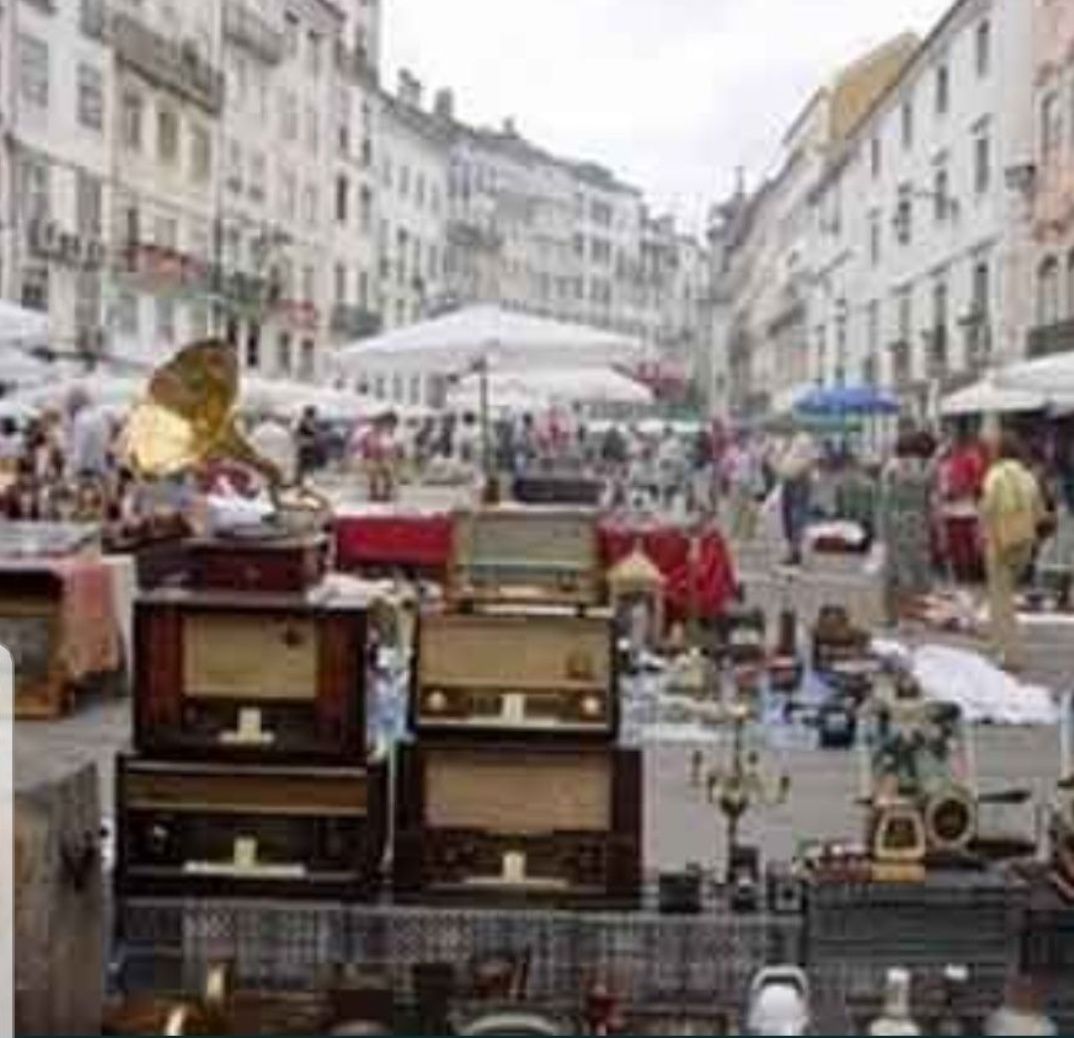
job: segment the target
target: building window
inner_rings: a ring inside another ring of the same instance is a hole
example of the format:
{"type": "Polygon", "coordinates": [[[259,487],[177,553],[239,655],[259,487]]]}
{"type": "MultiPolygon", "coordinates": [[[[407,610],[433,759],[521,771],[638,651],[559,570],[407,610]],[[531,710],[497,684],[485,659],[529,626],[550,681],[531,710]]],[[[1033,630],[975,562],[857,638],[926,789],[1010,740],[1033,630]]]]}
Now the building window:
{"type": "Polygon", "coordinates": [[[371,231],[372,223],[372,192],[368,187],[363,185],[360,191],[360,202],[359,223],[360,231],[364,234],[368,235],[371,231]]]}
{"type": "Polygon", "coordinates": [[[277,370],[284,373],[289,374],[291,370],[291,336],[286,332],[280,332],[277,341],[277,370]]]}
{"type": "Polygon", "coordinates": [[[912,230],[913,214],[911,193],[908,185],[902,185],[899,189],[894,225],[896,240],[903,245],[909,245],[912,240],[912,230]]]}
{"type": "Polygon", "coordinates": [[[195,182],[204,183],[210,179],[212,162],[211,153],[211,140],[209,132],[203,126],[195,124],[191,128],[190,140],[192,177],[195,182]]]}
{"type": "Polygon", "coordinates": [[[49,277],[48,268],[45,264],[35,265],[24,267],[22,274],[20,301],[23,306],[37,311],[49,311],[49,277]]]}
{"type": "Polygon", "coordinates": [[[242,181],[243,159],[241,145],[238,140],[233,139],[228,142],[227,159],[227,173],[226,186],[232,193],[240,193],[242,189],[242,181]]]}
{"type": "Polygon", "coordinates": [[[913,102],[911,98],[908,98],[902,102],[901,113],[901,127],[902,143],[904,148],[908,149],[913,146],[914,136],[914,115],[913,102]]]}
{"type": "Polygon", "coordinates": [[[303,267],[302,276],[302,300],[308,303],[315,301],[315,289],[316,285],[315,270],[312,265],[307,265],[303,267]]]}
{"type": "Polygon", "coordinates": [[[870,213],[869,224],[870,260],[873,267],[875,267],[879,264],[881,256],[881,231],[880,214],[877,212],[870,213]]]}
{"type": "Polygon", "coordinates": [[[1038,270],[1037,317],[1037,324],[1044,326],[1055,324],[1059,320],[1060,306],[1059,293],[1060,289],[1059,280],[1059,262],[1053,255],[1043,261],[1038,270]]]}
{"type": "Polygon", "coordinates": [[[91,65],[80,63],[78,67],[78,120],[85,127],[101,131],[103,124],[103,78],[101,72],[91,65]]]}
{"type": "Polygon", "coordinates": [[[369,280],[367,271],[361,270],[358,276],[358,303],[362,309],[368,310],[369,304],[369,280]]]}
{"type": "Polygon", "coordinates": [[[933,202],[934,206],[934,218],[937,223],[941,223],[946,219],[948,207],[949,177],[946,168],[938,168],[934,174],[933,202]]]}
{"type": "Polygon", "coordinates": [[[399,175],[399,193],[401,198],[405,199],[409,196],[410,176],[410,168],[405,164],[400,166],[399,175]]]}
{"type": "MultiPolygon", "coordinates": [[[[391,380],[391,398],[394,402],[401,403],[403,400],[403,377],[398,373],[393,373],[391,380]]],[[[405,324],[405,307],[402,301],[399,301],[397,308],[398,325],[405,324]]]]}
{"type": "Polygon", "coordinates": [[[139,332],[139,303],[137,294],[127,290],[123,290],[118,294],[116,302],[116,325],[119,332],[126,336],[137,336],[139,332]]]}
{"type": "Polygon", "coordinates": [[[315,371],[315,348],[313,340],[309,339],[303,339],[300,347],[299,370],[298,374],[300,378],[310,380],[314,377],[315,371]]]}
{"type": "Polygon", "coordinates": [[[870,144],[870,162],[871,176],[875,179],[879,177],[881,173],[882,161],[882,146],[880,137],[872,137],[870,144]]]}
{"type": "Polygon", "coordinates": [[[1040,113],[1040,129],[1041,151],[1042,160],[1045,165],[1049,165],[1057,156],[1060,150],[1062,129],[1060,111],[1060,100],[1058,92],[1051,91],[1042,99],[1040,113]]]}
{"type": "Polygon", "coordinates": [[[424,174],[420,171],[416,173],[415,182],[415,203],[419,208],[425,205],[426,183],[424,174]]]}
{"type": "Polygon", "coordinates": [[[267,164],[266,155],[262,152],[253,152],[250,157],[249,180],[249,195],[252,200],[258,203],[264,202],[266,194],[267,164]]]}
{"type": "Polygon", "coordinates": [[[978,24],[975,37],[975,64],[978,77],[983,77],[987,75],[990,67],[991,47],[991,27],[989,19],[984,19],[978,24]]]}
{"type": "Polygon", "coordinates": [[[171,165],[177,161],[179,146],[179,126],[177,113],[169,107],[161,107],[158,111],[158,155],[160,160],[166,164],[171,165]]]}
{"type": "Polygon", "coordinates": [[[867,313],[867,347],[870,354],[878,353],[880,346],[880,304],[878,300],[873,300],[868,304],[867,313]]]}
{"type": "Polygon", "coordinates": [[[29,220],[47,219],[51,211],[49,166],[43,161],[31,156],[25,156],[21,161],[19,169],[19,182],[23,212],[29,220]]]}
{"type": "Polygon", "coordinates": [[[175,304],[171,298],[157,297],[155,301],[156,315],[156,334],[159,342],[171,344],[175,339],[175,304]]]}
{"type": "Polygon", "coordinates": [[[346,175],[337,175],[336,184],[335,209],[337,222],[341,224],[346,224],[348,217],[349,189],[349,181],[346,175]]]}
{"type": "Polygon", "coordinates": [[[283,170],[280,175],[280,207],[282,215],[286,220],[294,220],[296,213],[296,197],[297,191],[295,174],[288,170],[283,170]]]}
{"type": "Polygon", "coordinates": [[[76,180],[76,224],[79,234],[88,237],[99,237],[102,229],[102,185],[100,179],[79,169],[76,180]]]}
{"type": "Polygon", "coordinates": [[[972,311],[975,316],[984,317],[989,312],[989,288],[990,274],[988,260],[979,260],[974,264],[972,275],[971,298],[972,311]]]}
{"type": "Polygon", "coordinates": [[[290,11],[286,11],[284,18],[284,34],[285,50],[288,57],[294,57],[298,51],[299,23],[297,15],[290,11]]]}
{"type": "Polygon", "coordinates": [[[168,250],[174,251],[177,247],[178,233],[178,220],[174,217],[158,216],[154,222],[154,244],[168,250]]]}
{"type": "Polygon", "coordinates": [[[255,370],[260,367],[260,339],[261,329],[259,324],[251,321],[247,328],[246,347],[245,355],[247,368],[255,370]]]}
{"type": "Polygon", "coordinates": [[[335,297],[336,303],[341,305],[346,302],[347,269],[345,264],[336,264],[334,273],[335,283],[335,297]]]}
{"type": "Polygon", "coordinates": [[[20,33],[18,37],[18,63],[20,90],[20,95],[27,103],[47,108],[49,100],[49,49],[45,42],[29,34],[20,33]]]}
{"type": "Polygon", "coordinates": [[[140,151],[142,143],[142,131],[144,104],[141,95],[134,91],[128,91],[123,94],[121,105],[122,111],[122,137],[125,147],[133,151],[140,151]]]}
{"type": "Polygon", "coordinates": [[[323,61],[323,37],[318,33],[311,31],[307,35],[306,58],[307,71],[312,78],[319,78],[321,74],[323,61]]]}
{"type": "Polygon", "coordinates": [[[987,127],[983,127],[976,132],[974,140],[974,180],[975,190],[979,195],[989,190],[991,179],[991,154],[990,137],[987,127]]]}
{"type": "Polygon", "coordinates": [[[312,155],[316,156],[319,146],[319,124],[316,110],[311,107],[307,107],[305,114],[306,132],[306,143],[309,150],[312,155]]]}
{"type": "Polygon", "coordinates": [[[318,220],[318,194],[316,186],[312,185],[307,185],[303,194],[303,218],[306,223],[311,226],[315,225],[318,220]]]}
{"type": "Polygon", "coordinates": [[[941,64],[936,71],[936,111],[938,115],[945,115],[949,109],[950,97],[950,73],[948,64],[941,64]]]}
{"type": "Polygon", "coordinates": [[[298,135],[298,101],[294,92],[285,90],[281,92],[281,134],[284,140],[290,142],[296,140],[298,135]]]}

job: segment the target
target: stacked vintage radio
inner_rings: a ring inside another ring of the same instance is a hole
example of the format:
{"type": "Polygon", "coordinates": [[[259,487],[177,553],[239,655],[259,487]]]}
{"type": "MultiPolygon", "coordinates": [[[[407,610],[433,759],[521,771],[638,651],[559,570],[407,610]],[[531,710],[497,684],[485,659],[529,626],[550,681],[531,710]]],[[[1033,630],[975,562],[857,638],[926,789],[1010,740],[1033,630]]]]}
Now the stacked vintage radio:
{"type": "Polygon", "coordinates": [[[599,906],[630,905],[638,898],[641,869],[641,751],[620,746],[616,657],[611,613],[600,606],[601,587],[594,513],[504,508],[463,515],[456,527],[456,554],[447,609],[421,615],[410,698],[411,742],[399,747],[394,846],[394,886],[398,897],[484,903],[517,901],[599,906]]]}
{"type": "Polygon", "coordinates": [[[231,539],[191,543],[186,585],[144,592],[135,605],[135,753],[120,755],[116,772],[117,886],[120,895],[178,896],[235,895],[360,899],[376,891],[385,838],[386,784],[383,764],[368,759],[365,723],[366,608],[363,602],[333,591],[325,579],[325,539],[313,534],[247,541],[231,539]]]}

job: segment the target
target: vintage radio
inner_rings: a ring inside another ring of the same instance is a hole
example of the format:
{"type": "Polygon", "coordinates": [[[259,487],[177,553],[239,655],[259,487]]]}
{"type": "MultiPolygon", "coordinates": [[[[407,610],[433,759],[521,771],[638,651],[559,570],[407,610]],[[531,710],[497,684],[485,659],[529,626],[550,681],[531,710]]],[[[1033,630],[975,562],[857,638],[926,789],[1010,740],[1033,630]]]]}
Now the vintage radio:
{"type": "Polygon", "coordinates": [[[502,899],[536,900],[575,905],[633,904],[639,895],[641,862],[642,775],[640,749],[510,743],[496,745],[446,744],[401,745],[397,762],[394,883],[397,894],[480,902],[502,899]]]}
{"type": "Polygon", "coordinates": [[[497,507],[461,513],[456,518],[453,561],[449,581],[449,597],[466,603],[511,602],[589,606],[600,603],[603,595],[595,511],[582,509],[497,507]]]}
{"type": "Polygon", "coordinates": [[[420,620],[417,660],[410,702],[412,728],[424,737],[436,733],[506,734],[590,736],[614,740],[618,726],[618,703],[612,618],[609,612],[579,616],[563,610],[520,613],[499,611],[461,614],[425,613],[420,620]]]}
{"type": "Polygon", "coordinates": [[[360,899],[376,891],[385,835],[386,789],[383,764],[363,768],[314,768],[150,761],[136,756],[119,755],[116,768],[117,888],[121,895],[294,897],[360,899]]]}
{"type": "Polygon", "coordinates": [[[362,600],[343,596],[241,595],[163,589],[141,596],[135,611],[135,741],[140,751],[156,754],[270,761],[324,759],[360,763],[365,751],[364,695],[366,611],[362,600]]]}
{"type": "Polygon", "coordinates": [[[596,507],[600,505],[603,488],[602,480],[576,473],[567,472],[555,473],[530,472],[519,476],[514,480],[513,491],[515,499],[521,503],[533,505],[571,505],[596,507]]]}
{"type": "Polygon", "coordinates": [[[321,582],[326,572],[328,556],[328,538],[318,534],[284,536],[220,536],[193,540],[187,543],[187,582],[192,588],[205,590],[275,592],[283,593],[305,591],[321,582]]]}

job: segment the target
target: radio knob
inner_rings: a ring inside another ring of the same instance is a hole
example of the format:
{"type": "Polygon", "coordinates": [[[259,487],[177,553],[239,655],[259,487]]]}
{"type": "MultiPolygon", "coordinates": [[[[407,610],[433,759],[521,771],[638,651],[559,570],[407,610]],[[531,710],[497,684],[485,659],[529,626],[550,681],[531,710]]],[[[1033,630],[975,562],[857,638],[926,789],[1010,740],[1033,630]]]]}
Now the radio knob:
{"type": "Polygon", "coordinates": [[[436,690],[429,693],[426,699],[426,704],[429,710],[433,712],[438,713],[445,711],[448,705],[446,696],[441,690],[436,690]]]}
{"type": "Polygon", "coordinates": [[[583,715],[590,718],[597,718],[602,712],[602,705],[601,700],[596,696],[590,695],[583,698],[581,705],[583,715]]]}

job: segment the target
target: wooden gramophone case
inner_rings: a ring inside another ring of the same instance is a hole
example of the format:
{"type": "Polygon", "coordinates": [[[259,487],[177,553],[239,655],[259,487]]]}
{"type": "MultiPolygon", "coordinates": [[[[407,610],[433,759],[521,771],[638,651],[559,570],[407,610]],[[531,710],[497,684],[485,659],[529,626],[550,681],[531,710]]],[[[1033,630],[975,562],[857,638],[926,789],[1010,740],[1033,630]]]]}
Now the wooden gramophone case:
{"type": "Polygon", "coordinates": [[[487,903],[491,899],[551,901],[564,904],[627,905],[636,902],[641,880],[642,776],[640,750],[601,746],[520,743],[516,741],[494,746],[469,743],[409,744],[398,748],[394,864],[394,886],[398,895],[487,903]]]}
{"type": "Polygon", "coordinates": [[[424,738],[443,735],[475,738],[523,736],[535,739],[567,737],[611,741],[618,732],[619,715],[612,615],[603,609],[579,617],[567,610],[519,612],[487,611],[467,613],[427,612],[420,618],[410,703],[412,730],[424,738]]]}
{"type": "Polygon", "coordinates": [[[595,510],[503,506],[458,513],[455,524],[454,553],[449,579],[448,595],[451,600],[466,603],[566,604],[579,607],[596,605],[603,599],[603,580],[600,564],[595,510]]]}
{"type": "Polygon", "coordinates": [[[166,762],[119,755],[116,767],[117,837],[116,883],[120,895],[294,897],[360,899],[376,892],[385,838],[385,769],[379,762],[364,768],[317,768],[166,762]]]}
{"type": "Polygon", "coordinates": [[[190,587],[203,590],[289,593],[306,591],[320,583],[328,569],[329,539],[322,534],[263,537],[259,539],[216,537],[194,539],[186,544],[188,582],[190,587]]]}
{"type": "Polygon", "coordinates": [[[264,762],[321,761],[361,763],[365,756],[366,740],[364,711],[366,612],[364,602],[321,595],[240,594],[205,591],[161,590],[141,595],[135,610],[135,742],[140,751],[157,755],[264,762]]]}

